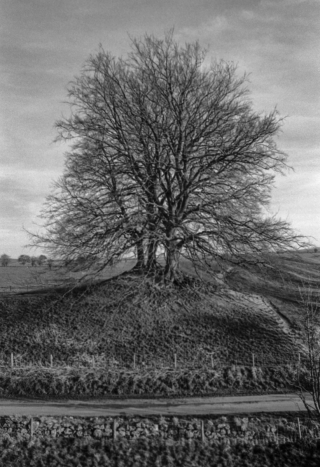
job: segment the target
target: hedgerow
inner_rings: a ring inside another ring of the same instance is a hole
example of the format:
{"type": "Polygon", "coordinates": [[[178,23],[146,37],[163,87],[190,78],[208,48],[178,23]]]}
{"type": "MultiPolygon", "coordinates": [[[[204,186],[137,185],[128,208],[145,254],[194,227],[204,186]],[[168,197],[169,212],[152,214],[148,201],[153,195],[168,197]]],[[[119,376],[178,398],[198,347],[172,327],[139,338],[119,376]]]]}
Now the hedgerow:
{"type": "Polygon", "coordinates": [[[161,396],[180,395],[188,396],[222,393],[281,391],[285,388],[293,390],[298,388],[299,380],[307,389],[309,385],[309,373],[304,368],[298,373],[296,368],[289,366],[278,368],[261,368],[239,367],[234,366],[224,367],[213,370],[208,368],[198,369],[155,370],[151,369],[123,370],[93,369],[89,370],[81,369],[64,368],[53,370],[42,368],[16,369],[3,371],[0,375],[0,396],[66,396],[70,397],[118,395],[157,395],[161,396]]]}

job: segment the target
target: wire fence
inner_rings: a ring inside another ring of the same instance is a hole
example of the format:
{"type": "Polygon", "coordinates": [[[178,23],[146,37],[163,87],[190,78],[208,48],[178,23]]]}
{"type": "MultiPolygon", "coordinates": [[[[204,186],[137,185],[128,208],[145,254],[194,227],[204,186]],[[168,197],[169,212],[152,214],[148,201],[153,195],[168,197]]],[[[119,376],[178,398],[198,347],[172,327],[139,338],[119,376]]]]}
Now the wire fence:
{"type": "Polygon", "coordinates": [[[224,359],[216,358],[213,353],[208,355],[200,361],[187,361],[183,358],[179,359],[179,355],[175,353],[167,359],[157,359],[150,357],[149,361],[145,354],[133,353],[131,361],[121,359],[119,356],[116,357],[105,354],[96,357],[87,355],[85,357],[75,356],[63,361],[54,358],[53,354],[48,354],[46,358],[30,362],[20,354],[16,355],[13,352],[9,355],[1,354],[0,361],[0,370],[3,369],[42,369],[49,370],[72,369],[83,369],[128,371],[149,370],[163,370],[167,371],[190,370],[221,370],[227,368],[249,367],[253,370],[262,369],[274,369],[286,367],[292,371],[297,372],[309,369],[308,360],[298,355],[296,359],[286,360],[282,360],[274,362],[264,362],[253,353],[250,358],[244,360],[240,359],[224,359]]]}
{"type": "Polygon", "coordinates": [[[272,418],[263,421],[251,417],[251,422],[248,423],[249,418],[243,419],[235,417],[231,418],[224,417],[225,421],[219,420],[219,424],[212,426],[212,422],[201,420],[200,428],[198,436],[204,442],[212,440],[213,441],[227,442],[232,445],[237,443],[250,444],[267,444],[271,442],[278,444],[283,444],[289,442],[297,442],[302,440],[309,441],[320,440],[320,421],[308,418],[294,417],[290,419],[284,417],[276,419],[272,418]]]}
{"type": "MultiPolygon", "coordinates": [[[[237,444],[266,445],[273,443],[278,445],[290,442],[295,443],[303,441],[309,442],[317,442],[320,438],[320,425],[319,421],[300,417],[278,418],[271,417],[265,420],[255,417],[246,418],[230,417],[221,417],[217,419],[198,420],[191,423],[187,421],[180,420],[175,417],[169,417],[150,420],[124,419],[116,417],[108,417],[108,421],[103,426],[99,425],[99,438],[103,440],[123,438],[133,440],[140,437],[144,438],[149,436],[161,439],[168,444],[192,442],[197,440],[207,444],[228,444],[232,446],[237,444]],[[142,424],[145,429],[140,429],[142,424]]],[[[50,436],[50,420],[42,420],[38,417],[30,417],[29,422],[23,424],[23,434],[32,437],[50,436]]],[[[87,431],[87,435],[95,437],[95,428],[94,423],[79,432],[79,421],[72,418],[67,426],[67,430],[63,430],[66,419],[61,422],[60,436],[69,438],[74,436],[79,437],[83,436],[83,431],[87,431]]],[[[18,422],[8,425],[6,417],[0,417],[0,426],[6,426],[1,430],[0,437],[6,433],[16,437],[19,433],[18,422]]]]}

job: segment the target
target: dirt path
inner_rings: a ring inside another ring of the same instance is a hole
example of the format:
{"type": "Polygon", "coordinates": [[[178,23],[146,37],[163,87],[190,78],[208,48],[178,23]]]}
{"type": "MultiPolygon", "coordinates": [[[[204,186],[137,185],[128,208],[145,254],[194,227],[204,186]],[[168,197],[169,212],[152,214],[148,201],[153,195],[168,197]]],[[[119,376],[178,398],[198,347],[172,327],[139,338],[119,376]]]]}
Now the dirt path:
{"type": "Polygon", "coordinates": [[[30,400],[10,400],[0,399],[0,416],[13,415],[46,416],[106,416],[139,415],[143,416],[159,414],[166,415],[193,415],[216,414],[229,414],[263,412],[300,411],[304,411],[304,407],[299,397],[295,394],[280,394],[278,395],[270,395],[218,397],[167,399],[152,400],[148,399],[129,399],[113,400],[103,399],[87,401],[52,401],[30,400]]]}

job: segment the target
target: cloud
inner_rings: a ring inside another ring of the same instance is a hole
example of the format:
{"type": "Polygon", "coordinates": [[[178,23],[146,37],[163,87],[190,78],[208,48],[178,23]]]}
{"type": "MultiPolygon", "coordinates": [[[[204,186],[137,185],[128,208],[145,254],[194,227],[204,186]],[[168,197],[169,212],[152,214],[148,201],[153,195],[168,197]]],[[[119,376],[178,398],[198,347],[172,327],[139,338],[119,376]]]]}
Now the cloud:
{"type": "Polygon", "coordinates": [[[29,222],[30,217],[40,211],[40,209],[45,198],[49,193],[54,182],[53,177],[58,178],[58,172],[54,173],[52,170],[28,169],[9,166],[6,167],[2,166],[0,177],[0,217],[2,221],[2,227],[21,225],[25,222],[29,222]]]}

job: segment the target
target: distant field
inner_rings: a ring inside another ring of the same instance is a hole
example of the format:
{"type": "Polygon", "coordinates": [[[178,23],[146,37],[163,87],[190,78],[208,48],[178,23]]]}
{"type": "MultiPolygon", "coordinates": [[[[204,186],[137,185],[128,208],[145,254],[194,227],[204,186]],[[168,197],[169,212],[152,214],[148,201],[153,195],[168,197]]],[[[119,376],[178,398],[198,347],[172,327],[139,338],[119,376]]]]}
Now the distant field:
{"type": "Polygon", "coordinates": [[[294,328],[298,328],[303,316],[301,305],[301,301],[302,297],[311,296],[320,298],[320,253],[312,251],[307,251],[291,254],[279,255],[274,258],[273,267],[263,272],[257,267],[253,266],[244,268],[236,268],[228,274],[226,280],[228,284],[232,289],[251,294],[257,294],[268,300],[279,314],[287,319],[288,324],[294,328]]]}
{"type": "MultiPolygon", "coordinates": [[[[288,254],[283,254],[276,257],[276,265],[279,271],[271,271],[266,275],[262,275],[260,269],[254,266],[245,268],[235,267],[228,276],[228,283],[240,290],[257,293],[264,295],[275,295],[288,299],[292,291],[295,296],[298,287],[313,286],[318,289],[320,285],[320,253],[311,251],[288,254]]],[[[7,267],[0,267],[0,293],[10,291],[15,292],[67,285],[73,285],[80,279],[97,282],[111,278],[131,269],[135,263],[134,259],[123,260],[112,267],[107,267],[97,275],[94,270],[81,272],[71,272],[64,268],[55,264],[51,271],[47,265],[33,267],[29,265],[22,265],[14,258],[7,267]]],[[[196,272],[189,261],[182,260],[181,267],[183,272],[194,277],[198,277],[210,282],[214,280],[214,276],[221,271],[217,264],[211,266],[211,271],[201,268],[196,272]]]]}
{"type": "Polygon", "coordinates": [[[16,260],[11,260],[10,264],[6,267],[0,267],[0,293],[35,291],[39,289],[45,289],[49,288],[69,285],[73,285],[80,279],[87,277],[87,280],[98,280],[110,278],[132,268],[135,262],[134,260],[130,260],[124,261],[113,267],[107,268],[97,276],[92,270],[88,275],[88,272],[71,272],[60,266],[54,265],[51,271],[47,265],[40,266],[22,265],[16,260]]]}

